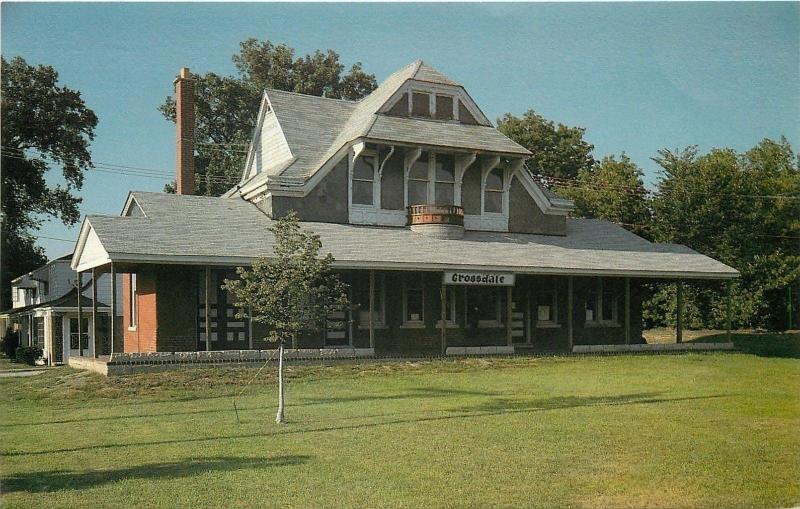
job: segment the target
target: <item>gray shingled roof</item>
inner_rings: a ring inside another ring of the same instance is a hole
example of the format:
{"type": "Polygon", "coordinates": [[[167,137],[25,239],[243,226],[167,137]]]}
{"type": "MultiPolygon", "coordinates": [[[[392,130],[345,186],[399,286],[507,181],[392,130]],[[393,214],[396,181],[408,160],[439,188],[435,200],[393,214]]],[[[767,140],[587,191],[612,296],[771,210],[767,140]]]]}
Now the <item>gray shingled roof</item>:
{"type": "Polygon", "coordinates": [[[407,80],[417,80],[461,87],[458,83],[423,62],[418,60],[393,73],[368,96],[357,102],[311,96],[269,89],[265,92],[279,121],[293,154],[296,159],[289,164],[268,169],[253,178],[253,182],[260,182],[273,175],[306,179],[311,176],[345,144],[358,138],[373,138],[379,140],[493,152],[529,155],[529,151],[508,138],[491,126],[473,126],[430,120],[390,117],[376,113],[407,80]]]}
{"type": "MultiPolygon", "coordinates": [[[[461,240],[441,240],[419,234],[405,228],[305,222],[304,226],[320,235],[325,250],[333,254],[339,266],[385,268],[473,269],[488,268],[526,273],[557,273],[626,275],[720,278],[734,277],[738,274],[734,269],[683,246],[651,243],[612,223],[597,220],[567,219],[567,236],[558,236],[468,231],[461,240]]],[[[272,252],[272,238],[267,229],[273,222],[253,205],[243,200],[140,192],[134,192],[135,198],[148,217],[87,216],[87,220],[113,260],[130,261],[145,255],[155,262],[159,260],[187,263],[208,263],[211,259],[223,263],[226,258],[252,259],[272,252]]]]}

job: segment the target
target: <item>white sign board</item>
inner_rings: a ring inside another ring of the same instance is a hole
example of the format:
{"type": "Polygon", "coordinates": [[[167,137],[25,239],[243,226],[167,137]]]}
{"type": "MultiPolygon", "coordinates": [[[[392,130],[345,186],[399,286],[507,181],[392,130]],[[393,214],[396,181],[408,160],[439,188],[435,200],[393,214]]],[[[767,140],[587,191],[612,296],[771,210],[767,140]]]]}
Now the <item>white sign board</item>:
{"type": "Polygon", "coordinates": [[[490,286],[514,286],[515,282],[515,276],[513,273],[486,271],[445,271],[443,282],[447,285],[467,285],[490,286]]]}

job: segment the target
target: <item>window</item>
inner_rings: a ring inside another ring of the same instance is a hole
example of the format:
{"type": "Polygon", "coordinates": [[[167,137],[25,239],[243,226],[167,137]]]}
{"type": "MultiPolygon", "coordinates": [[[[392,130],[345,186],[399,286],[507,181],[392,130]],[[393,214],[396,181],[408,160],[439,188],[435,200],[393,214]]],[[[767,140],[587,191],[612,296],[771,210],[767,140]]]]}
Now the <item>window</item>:
{"type": "Polygon", "coordinates": [[[431,116],[430,109],[430,94],[427,93],[414,91],[412,95],[412,107],[411,112],[413,116],[429,118],[431,116]]]}
{"type": "Polygon", "coordinates": [[[403,302],[404,314],[403,325],[424,325],[424,303],[423,280],[422,274],[418,274],[404,279],[403,288],[403,302]]]}
{"type": "Polygon", "coordinates": [[[447,154],[435,154],[435,204],[454,204],[455,170],[455,161],[454,156],[447,154]]]}
{"type": "Polygon", "coordinates": [[[554,289],[549,291],[543,291],[538,294],[537,299],[536,315],[537,319],[537,326],[544,326],[556,324],[558,320],[557,305],[557,293],[554,289]]]}
{"type": "Polygon", "coordinates": [[[503,213],[503,168],[496,167],[487,174],[484,190],[484,212],[495,213],[503,213]]]}
{"type": "MultiPolygon", "coordinates": [[[[79,339],[78,326],[78,317],[70,318],[70,329],[69,327],[70,336],[69,341],[71,350],[79,350],[78,337],[79,339]]],[[[88,331],[89,327],[89,320],[88,317],[81,320],[81,326],[80,335],[83,350],[88,350],[89,343],[88,339],[89,335],[88,331]]]]}
{"type": "Polygon", "coordinates": [[[131,272],[130,279],[128,301],[129,328],[135,328],[137,324],[137,274],[131,272]]]}
{"type": "Polygon", "coordinates": [[[500,322],[501,307],[499,287],[470,287],[468,299],[468,310],[473,320],[478,319],[477,326],[497,326],[500,322]]]}
{"type": "Polygon", "coordinates": [[[408,205],[428,204],[428,190],[430,182],[430,178],[428,162],[428,154],[423,152],[417,160],[413,164],[409,172],[408,191],[408,205]]]}
{"type": "Polygon", "coordinates": [[[589,290],[587,294],[585,309],[586,322],[592,324],[616,324],[618,320],[617,299],[616,293],[609,289],[602,279],[598,279],[596,287],[589,290]]]}
{"type": "MultiPolygon", "coordinates": [[[[359,328],[369,328],[369,274],[361,272],[356,274],[353,283],[353,293],[352,298],[358,312],[357,319],[359,328]]],[[[385,322],[384,289],[384,274],[375,274],[374,299],[373,326],[383,326],[385,322]]]]}
{"type": "Polygon", "coordinates": [[[370,205],[374,205],[374,184],[376,165],[376,157],[369,155],[361,155],[354,161],[353,176],[352,202],[355,204],[370,205]]]}
{"type": "Polygon", "coordinates": [[[436,94],[435,98],[436,108],[436,112],[435,117],[439,120],[453,120],[453,97],[446,95],[436,94]]]}

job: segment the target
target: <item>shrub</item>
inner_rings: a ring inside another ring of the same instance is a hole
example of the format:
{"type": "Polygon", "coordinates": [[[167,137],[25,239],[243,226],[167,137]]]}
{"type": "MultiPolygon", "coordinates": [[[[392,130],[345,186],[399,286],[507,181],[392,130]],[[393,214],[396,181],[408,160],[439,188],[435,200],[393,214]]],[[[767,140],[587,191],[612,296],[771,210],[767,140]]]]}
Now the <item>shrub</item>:
{"type": "Polygon", "coordinates": [[[0,341],[0,352],[4,353],[8,358],[12,358],[15,356],[16,350],[20,343],[19,338],[19,333],[20,332],[8,329],[4,337],[0,341]]]}
{"type": "Polygon", "coordinates": [[[30,346],[19,346],[16,350],[16,354],[15,354],[17,362],[22,362],[26,363],[30,365],[34,365],[36,360],[42,357],[43,353],[43,350],[39,348],[30,346]]]}

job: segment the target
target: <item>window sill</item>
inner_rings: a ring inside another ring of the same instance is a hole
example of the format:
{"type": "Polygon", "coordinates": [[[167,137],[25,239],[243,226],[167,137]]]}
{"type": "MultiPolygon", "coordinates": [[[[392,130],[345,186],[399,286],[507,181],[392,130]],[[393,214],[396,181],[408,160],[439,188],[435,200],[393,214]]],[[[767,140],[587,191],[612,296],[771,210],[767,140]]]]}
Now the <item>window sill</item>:
{"type": "Polygon", "coordinates": [[[135,331],[137,330],[137,326],[130,326],[126,328],[128,329],[126,330],[131,331],[135,331]]]}
{"type": "MultiPolygon", "coordinates": [[[[388,325],[381,323],[374,323],[373,326],[374,329],[388,329],[388,325]]],[[[369,326],[368,324],[364,325],[360,324],[357,327],[358,330],[369,330],[369,326]]]]}
{"type": "MultiPolygon", "coordinates": [[[[456,329],[460,326],[456,323],[449,322],[445,325],[447,329],[456,329]]],[[[435,328],[440,329],[442,328],[442,323],[440,319],[436,324],[435,328]]]]}
{"type": "Polygon", "coordinates": [[[406,322],[408,323],[404,323],[399,327],[402,329],[422,329],[426,328],[426,327],[425,323],[421,322],[406,322]]]}
{"type": "Polygon", "coordinates": [[[544,323],[537,323],[534,328],[546,329],[550,328],[548,329],[560,328],[563,326],[559,323],[547,322],[544,323]]]}
{"type": "Polygon", "coordinates": [[[604,321],[602,322],[585,322],[585,328],[617,328],[622,326],[618,322],[610,321],[604,321]]]}

